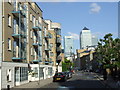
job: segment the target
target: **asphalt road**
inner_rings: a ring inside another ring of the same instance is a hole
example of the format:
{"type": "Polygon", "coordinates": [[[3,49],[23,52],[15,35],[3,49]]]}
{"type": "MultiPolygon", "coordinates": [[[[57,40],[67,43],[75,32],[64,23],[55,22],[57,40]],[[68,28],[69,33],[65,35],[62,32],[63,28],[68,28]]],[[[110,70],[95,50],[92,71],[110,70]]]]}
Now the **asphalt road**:
{"type": "Polygon", "coordinates": [[[96,74],[87,72],[78,72],[74,74],[71,79],[69,79],[65,82],[53,82],[42,87],[40,88],[57,88],[55,89],[60,90],[64,88],[66,89],[64,90],[70,90],[72,88],[105,88],[105,86],[100,82],[102,81],[98,80],[98,77],[97,79],[96,74]]]}

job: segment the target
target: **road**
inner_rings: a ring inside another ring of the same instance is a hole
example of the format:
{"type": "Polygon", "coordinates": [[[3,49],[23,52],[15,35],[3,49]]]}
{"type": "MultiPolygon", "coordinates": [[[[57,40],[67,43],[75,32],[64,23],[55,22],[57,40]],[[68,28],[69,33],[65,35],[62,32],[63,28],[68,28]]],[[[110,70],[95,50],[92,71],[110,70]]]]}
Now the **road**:
{"type": "Polygon", "coordinates": [[[101,81],[97,79],[99,78],[97,78],[95,73],[83,72],[78,72],[74,74],[71,79],[69,79],[65,82],[53,82],[42,87],[40,88],[57,88],[58,90],[62,88],[65,88],[69,90],[71,88],[105,88],[105,87],[101,82],[101,81]]]}

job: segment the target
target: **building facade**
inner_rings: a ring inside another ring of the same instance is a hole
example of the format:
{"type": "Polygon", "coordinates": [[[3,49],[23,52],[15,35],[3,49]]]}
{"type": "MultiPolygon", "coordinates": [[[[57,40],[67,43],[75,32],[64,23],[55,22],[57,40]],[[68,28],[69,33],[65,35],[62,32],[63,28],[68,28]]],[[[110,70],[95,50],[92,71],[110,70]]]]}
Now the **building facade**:
{"type": "Polygon", "coordinates": [[[92,46],[97,46],[98,44],[98,37],[94,35],[94,37],[92,34],[92,46]]]}
{"type": "Polygon", "coordinates": [[[62,60],[61,53],[62,55],[61,50],[61,27],[60,23],[55,23],[50,20],[45,20],[48,24],[48,28],[51,38],[50,39],[50,43],[49,44],[51,49],[50,54],[50,58],[52,61],[54,68],[54,70],[59,72],[62,71],[62,65],[61,67],[62,63],[61,62],[62,60]]]}
{"type": "Polygon", "coordinates": [[[12,1],[6,2],[1,2],[0,4],[2,4],[0,9],[2,9],[0,14],[2,14],[0,17],[1,21],[0,25],[0,29],[2,33],[0,33],[0,45],[2,49],[0,47],[0,77],[1,77],[0,81],[1,83],[0,88],[7,88],[8,84],[11,87],[17,86],[22,84],[27,83],[30,81],[35,81],[52,77],[55,73],[57,68],[59,70],[57,71],[62,71],[61,62],[62,58],[61,57],[61,25],[58,23],[51,23],[51,27],[49,26],[50,24],[45,21],[42,16],[42,11],[38,5],[36,3],[32,2],[18,2],[17,0],[14,2],[10,2],[12,1]]]}
{"type": "Polygon", "coordinates": [[[65,36],[64,39],[64,45],[65,57],[71,57],[71,54],[74,53],[74,41],[73,36],[65,36]]]}
{"type": "Polygon", "coordinates": [[[7,85],[11,85],[9,86],[11,87],[26,83],[28,82],[28,66],[26,54],[26,48],[27,40],[26,36],[27,32],[26,27],[26,7],[25,3],[21,2],[12,2],[8,1],[10,2],[3,2],[2,5],[2,60],[1,77],[2,83],[1,83],[2,88],[7,88],[7,85]]]}
{"type": "Polygon", "coordinates": [[[91,32],[88,28],[84,27],[82,31],[80,33],[80,49],[84,49],[88,47],[86,46],[91,46],[92,44],[92,37],[91,32]]]}

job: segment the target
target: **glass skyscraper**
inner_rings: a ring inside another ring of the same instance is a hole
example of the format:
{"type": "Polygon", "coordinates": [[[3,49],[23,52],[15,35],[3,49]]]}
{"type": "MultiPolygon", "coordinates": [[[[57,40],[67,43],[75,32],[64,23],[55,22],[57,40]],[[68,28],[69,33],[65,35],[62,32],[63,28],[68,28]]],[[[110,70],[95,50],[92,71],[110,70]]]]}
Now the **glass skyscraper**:
{"type": "Polygon", "coordinates": [[[92,35],[92,46],[94,46],[98,45],[98,37],[94,35],[93,37],[92,35]]]}
{"type": "Polygon", "coordinates": [[[64,39],[64,45],[65,57],[70,57],[71,55],[74,51],[74,41],[73,36],[65,36],[64,39]]]}
{"type": "Polygon", "coordinates": [[[88,28],[84,27],[82,31],[80,33],[80,49],[86,49],[88,45],[89,46],[92,46],[92,37],[91,32],[88,28]]]}

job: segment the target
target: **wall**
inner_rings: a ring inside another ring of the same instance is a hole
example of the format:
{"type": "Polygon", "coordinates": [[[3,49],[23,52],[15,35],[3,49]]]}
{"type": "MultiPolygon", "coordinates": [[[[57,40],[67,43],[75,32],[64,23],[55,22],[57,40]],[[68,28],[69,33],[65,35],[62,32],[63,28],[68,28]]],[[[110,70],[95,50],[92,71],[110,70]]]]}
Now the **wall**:
{"type": "MultiPolygon", "coordinates": [[[[9,62],[2,62],[2,67],[1,71],[2,73],[2,77],[5,77],[3,78],[2,79],[2,88],[7,88],[7,85],[10,85],[10,88],[15,86],[15,76],[14,78],[15,74],[15,69],[13,68],[18,67],[28,67],[28,64],[22,63],[15,63],[11,62],[13,63],[9,62]],[[9,82],[7,82],[7,70],[10,69],[11,69],[11,81],[9,82]]],[[[28,82],[28,80],[20,83],[18,84],[23,84],[28,82]]]]}

